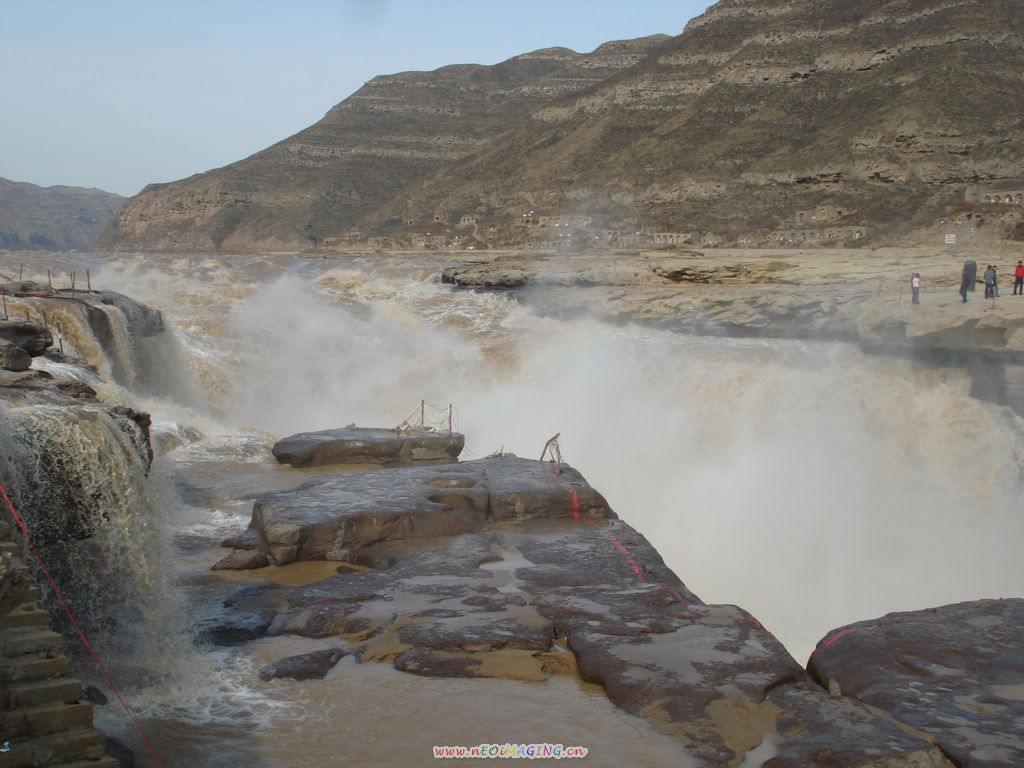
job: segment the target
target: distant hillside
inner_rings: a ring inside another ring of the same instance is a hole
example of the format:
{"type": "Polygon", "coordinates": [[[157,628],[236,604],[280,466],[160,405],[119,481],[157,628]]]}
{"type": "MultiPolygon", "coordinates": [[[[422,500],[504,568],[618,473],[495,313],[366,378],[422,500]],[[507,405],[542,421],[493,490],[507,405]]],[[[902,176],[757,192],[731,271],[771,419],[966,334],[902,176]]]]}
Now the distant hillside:
{"type": "MultiPolygon", "coordinates": [[[[589,55],[558,49],[526,54],[494,67],[465,66],[376,78],[311,128],[239,163],[168,185],[149,187],[126,205],[100,240],[104,248],[217,250],[297,249],[359,241],[377,247],[435,247],[459,242],[484,247],[560,242],[659,242],[655,237],[738,242],[899,234],[999,191],[1019,202],[1024,183],[1024,2],[1002,0],[721,0],[674,38],[659,37],[603,46],[589,55]]],[[[1012,229],[1014,216],[981,207],[987,221],[995,214],[1012,229]]]]}
{"type": "Polygon", "coordinates": [[[347,231],[399,195],[403,188],[428,177],[444,166],[488,146],[507,129],[528,123],[530,111],[556,97],[583,91],[642,59],[645,53],[668,37],[654,37],[605,45],[586,56],[560,47],[521,55],[494,66],[458,65],[427,73],[412,72],[376,77],[311,127],[259,153],[231,165],[169,184],[147,186],[122,212],[101,239],[105,249],[196,250],[304,249],[347,231]]]}
{"type": "Polygon", "coordinates": [[[485,198],[493,214],[523,212],[604,214],[608,221],[634,220],[641,226],[679,231],[706,230],[739,237],[759,228],[771,229],[800,210],[828,205],[835,218],[897,232],[982,188],[1019,185],[1024,176],[1024,3],[1008,0],[755,0],[722,0],[647,59],[582,93],[557,99],[533,113],[531,122],[500,137],[487,148],[447,167],[417,189],[408,190],[374,217],[380,222],[425,218],[434,210],[459,211],[474,207],[485,198]]]}
{"type": "Polygon", "coordinates": [[[86,251],[91,249],[111,218],[128,199],[102,190],[62,186],[44,188],[28,183],[16,182],[0,178],[0,249],[13,250],[86,251]]]}

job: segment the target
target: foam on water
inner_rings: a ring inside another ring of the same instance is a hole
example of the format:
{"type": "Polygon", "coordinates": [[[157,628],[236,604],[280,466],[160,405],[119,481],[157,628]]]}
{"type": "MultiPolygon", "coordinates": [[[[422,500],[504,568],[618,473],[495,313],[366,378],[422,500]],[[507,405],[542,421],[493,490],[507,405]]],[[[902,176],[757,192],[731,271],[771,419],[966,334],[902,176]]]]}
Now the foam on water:
{"type": "Polygon", "coordinates": [[[634,327],[614,328],[590,320],[562,321],[538,317],[506,297],[458,290],[437,283],[425,265],[412,277],[388,261],[250,263],[226,258],[191,281],[171,264],[168,277],[153,278],[159,263],[133,266],[136,279],[173,282],[191,298],[175,304],[200,307],[199,315],[174,319],[174,307],[163,307],[183,333],[189,356],[202,358],[237,394],[224,410],[224,422],[250,425],[277,435],[346,425],[391,426],[420,401],[456,405],[469,456],[502,449],[537,457],[547,438],[560,431],[563,454],[606,495],[619,515],[646,534],[685,582],[706,601],[739,603],[759,616],[802,660],[819,637],[835,626],[881,613],[980,597],[1024,594],[1024,571],[1015,564],[1024,539],[1020,514],[1023,422],[1007,410],[969,398],[969,379],[959,370],[915,366],[903,361],[868,357],[842,344],[696,338],[634,327]]]}
{"type": "MultiPolygon", "coordinates": [[[[753,612],[802,662],[817,639],[834,627],[894,610],[922,608],[966,599],[1024,595],[1022,492],[1024,422],[1010,410],[969,398],[970,382],[961,371],[870,357],[842,344],[696,338],[647,329],[538,317],[506,297],[455,290],[434,281],[435,268],[420,264],[411,276],[392,262],[222,258],[147,257],[102,258],[103,285],[162,309],[197,390],[142,399],[168,446],[156,464],[190,495],[189,503],[171,502],[163,515],[179,543],[179,577],[200,585],[185,600],[208,601],[205,569],[221,555],[216,544],[234,524],[243,524],[253,495],[306,480],[304,473],[278,467],[268,453],[274,439],[302,431],[343,426],[394,426],[420,401],[455,404],[470,456],[502,449],[537,458],[548,437],[560,432],[563,456],[603,493],[620,516],[652,541],[676,573],[705,601],[735,603],[753,612]]],[[[494,691],[486,681],[424,681],[381,668],[340,667],[324,688],[253,682],[253,665],[310,647],[278,639],[238,651],[184,653],[176,674],[143,695],[145,711],[173,743],[191,728],[226,740],[233,721],[265,725],[268,739],[247,738],[236,755],[250,748],[270,765],[287,742],[281,729],[305,730],[294,701],[315,701],[316,717],[345,718],[363,731],[327,730],[326,742],[337,750],[396,720],[371,716],[404,697],[412,712],[440,690],[468,702],[494,691]]],[[[453,744],[479,734],[461,715],[437,730],[453,744]]],[[[402,753],[387,763],[362,750],[347,764],[404,766],[423,760],[402,753]]],[[[665,755],[632,764],[666,764],[665,755]]],[[[768,744],[751,761],[769,757],[768,744]]]]}

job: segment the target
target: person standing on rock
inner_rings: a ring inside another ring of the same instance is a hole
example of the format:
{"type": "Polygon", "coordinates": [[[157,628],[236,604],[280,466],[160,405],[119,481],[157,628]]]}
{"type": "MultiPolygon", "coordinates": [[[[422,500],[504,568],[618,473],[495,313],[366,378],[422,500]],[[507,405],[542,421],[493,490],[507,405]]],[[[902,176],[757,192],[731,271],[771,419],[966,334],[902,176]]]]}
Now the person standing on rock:
{"type": "Polygon", "coordinates": [[[970,281],[970,277],[966,266],[962,267],[961,280],[961,284],[959,292],[962,298],[962,303],[967,303],[967,293],[969,289],[970,281]]]}
{"type": "Polygon", "coordinates": [[[992,265],[988,265],[983,275],[985,286],[985,298],[994,298],[994,291],[996,275],[992,265]]]}
{"type": "Polygon", "coordinates": [[[1015,277],[1013,295],[1020,295],[1024,296],[1024,261],[1019,260],[1015,272],[1015,277]]]}
{"type": "Polygon", "coordinates": [[[919,304],[919,297],[921,282],[920,274],[915,272],[912,277],[911,283],[912,291],[912,304],[915,305],[919,304]]]}

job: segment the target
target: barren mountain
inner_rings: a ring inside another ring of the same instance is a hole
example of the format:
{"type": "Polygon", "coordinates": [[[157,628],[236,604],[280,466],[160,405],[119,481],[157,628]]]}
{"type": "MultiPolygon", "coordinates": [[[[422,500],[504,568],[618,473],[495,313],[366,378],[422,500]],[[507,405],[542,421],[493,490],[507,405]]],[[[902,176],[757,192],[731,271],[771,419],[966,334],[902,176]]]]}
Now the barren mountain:
{"type": "Polygon", "coordinates": [[[308,130],[231,166],[167,185],[149,187],[127,205],[101,239],[105,248],[226,250],[296,248],[343,243],[347,231],[358,225],[362,236],[429,230],[425,224],[473,222],[473,237],[487,246],[524,243],[523,215],[557,217],[591,227],[588,240],[627,231],[703,232],[741,242],[798,221],[800,209],[825,209],[832,224],[865,227],[870,233],[897,233],[936,218],[994,190],[1017,192],[1024,177],[1024,44],[1024,3],[1008,0],[721,0],[676,37],[609,44],[586,56],[559,48],[521,56],[493,67],[462,66],[376,78],[308,130]]]}
{"type": "Polygon", "coordinates": [[[827,204],[878,227],[898,229],[964,198],[965,189],[1018,183],[1024,175],[1024,88],[1024,4],[1007,0],[722,0],[641,63],[582,93],[555,100],[533,113],[530,124],[503,136],[481,152],[449,166],[415,192],[408,191],[377,216],[420,219],[433,209],[464,210],[486,199],[494,214],[534,209],[636,218],[641,225],[739,234],[760,227],[772,227],[798,210],[827,204]]]}
{"type": "Polygon", "coordinates": [[[528,123],[530,110],[561,96],[579,92],[632,65],[667,36],[606,44],[586,56],[560,47],[519,56],[494,66],[456,65],[429,72],[412,72],[376,77],[309,128],[240,162],[169,184],[151,185],[138,194],[103,236],[101,246],[108,249],[195,250],[295,249],[320,244],[326,238],[340,235],[398,195],[403,188],[428,177],[446,165],[486,147],[505,130],[528,123]]]}
{"type": "Polygon", "coordinates": [[[121,196],[95,189],[61,186],[44,188],[28,183],[12,181],[0,178],[0,249],[13,250],[47,250],[52,251],[89,250],[114,214],[127,199],[121,196]]]}

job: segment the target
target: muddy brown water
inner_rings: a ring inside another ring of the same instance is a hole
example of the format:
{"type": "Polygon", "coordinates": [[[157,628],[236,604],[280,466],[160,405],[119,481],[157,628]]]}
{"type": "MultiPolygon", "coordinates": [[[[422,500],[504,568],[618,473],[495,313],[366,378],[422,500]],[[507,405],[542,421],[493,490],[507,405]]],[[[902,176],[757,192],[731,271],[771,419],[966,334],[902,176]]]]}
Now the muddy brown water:
{"type": "MultiPolygon", "coordinates": [[[[957,369],[872,358],[841,344],[686,337],[635,326],[608,327],[593,319],[542,318],[508,296],[454,290],[435,281],[443,262],[434,255],[308,259],[295,256],[104,256],[78,254],[28,262],[26,272],[51,269],[62,288],[69,271],[90,269],[93,286],[115,290],[162,309],[170,331],[133,391],[103,390],[153,414],[160,452],[153,475],[154,519],[170,555],[163,573],[178,602],[160,611],[177,615],[179,630],[136,651],[145,673],[123,681],[127,699],[168,766],[414,766],[433,764],[431,746],[545,742],[588,746],[590,765],[685,765],[678,744],[611,705],[598,689],[566,676],[539,682],[427,679],[346,658],[321,682],[260,682],[257,673],[266,662],[336,644],[330,639],[266,638],[233,649],[195,648],[187,636],[199,621],[224,612],[223,601],[254,577],[208,570],[224,553],[218,542],[247,526],[254,497],[317,475],[276,465],[268,452],[275,439],[299,432],[343,426],[394,426],[425,400],[433,413],[455,404],[456,428],[467,435],[467,459],[503,450],[538,458],[547,439],[560,432],[563,456],[607,497],[617,514],[647,537],[692,591],[708,602],[740,604],[758,617],[802,661],[826,631],[853,621],[967,599],[1024,596],[1022,489],[1024,422],[1008,410],[970,398],[970,378],[957,369]]],[[[140,766],[156,765],[115,706],[98,706],[97,723],[134,747],[140,766]]],[[[299,585],[330,574],[334,566],[311,564],[274,573],[273,580],[299,585]]],[[[23,257],[0,255],[0,275],[16,277],[23,257]]]]}

